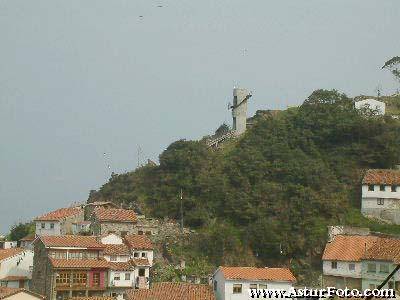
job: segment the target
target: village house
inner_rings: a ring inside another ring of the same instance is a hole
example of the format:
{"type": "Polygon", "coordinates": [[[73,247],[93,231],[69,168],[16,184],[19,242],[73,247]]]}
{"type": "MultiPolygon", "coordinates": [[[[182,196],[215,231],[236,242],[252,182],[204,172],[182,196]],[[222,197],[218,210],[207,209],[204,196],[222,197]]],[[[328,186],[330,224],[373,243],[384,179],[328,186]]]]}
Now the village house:
{"type": "MultiPolygon", "coordinates": [[[[395,268],[400,262],[400,240],[393,238],[380,238],[375,241],[373,245],[367,249],[362,259],[362,289],[374,289],[383,282],[386,278],[395,268]]],[[[398,271],[383,288],[388,288],[395,289],[397,293],[400,291],[400,272],[398,271]]]]}
{"type": "Polygon", "coordinates": [[[109,209],[114,208],[118,208],[118,207],[115,203],[108,201],[97,201],[95,202],[91,202],[86,204],[84,208],[84,212],[85,220],[89,220],[95,209],[100,208],[109,209]]]}
{"type": "Polygon", "coordinates": [[[213,280],[213,287],[217,300],[245,300],[249,299],[249,289],[277,289],[290,290],[296,281],[295,277],[288,268],[267,268],[245,267],[219,267],[213,275],[212,282],[213,280]]]}
{"type": "Polygon", "coordinates": [[[164,282],[162,283],[154,283],[150,289],[144,290],[138,290],[132,289],[127,292],[127,300],[176,300],[180,299],[189,300],[215,300],[215,296],[213,292],[212,287],[208,285],[203,285],[186,283],[170,282],[164,282]]]}
{"type": "Polygon", "coordinates": [[[0,249],[9,249],[18,247],[18,245],[17,241],[1,241],[0,244],[0,249]]]}
{"type": "Polygon", "coordinates": [[[365,175],[362,181],[362,188],[361,211],[363,215],[376,218],[382,219],[396,224],[400,224],[400,170],[384,169],[371,169],[366,171],[365,175]]]}
{"type": "Polygon", "coordinates": [[[0,299],[9,300],[43,300],[46,298],[43,296],[24,289],[18,288],[0,287],[0,299]]]}
{"type": "Polygon", "coordinates": [[[121,209],[111,208],[107,209],[100,207],[101,208],[96,208],[91,216],[91,230],[94,235],[102,235],[111,233],[115,233],[121,236],[124,236],[128,234],[135,234],[135,225],[137,222],[137,218],[135,212],[132,210],[121,209]]]}
{"type": "Polygon", "coordinates": [[[21,288],[30,289],[30,281],[32,278],[33,256],[33,251],[31,250],[20,248],[12,248],[10,249],[6,249],[0,250],[0,285],[4,287],[17,288],[21,288]]]}
{"type": "Polygon", "coordinates": [[[355,108],[360,110],[361,109],[368,109],[376,112],[376,114],[381,115],[385,115],[386,104],[384,102],[373,99],[363,99],[365,100],[360,100],[355,102],[355,108]]]}
{"type": "Polygon", "coordinates": [[[77,235],[83,235],[89,233],[90,233],[90,228],[91,222],[89,221],[78,221],[80,222],[76,222],[72,223],[72,234],[77,235]]]}
{"type": "Polygon", "coordinates": [[[35,234],[29,234],[21,239],[20,239],[19,243],[19,247],[26,249],[34,250],[33,249],[33,243],[35,239],[35,234]]]}
{"type": "Polygon", "coordinates": [[[373,245],[379,238],[378,236],[364,235],[335,235],[333,240],[327,243],[322,257],[323,265],[323,287],[333,286],[340,288],[352,288],[361,289],[362,285],[362,259],[367,249],[373,245]]]}
{"type": "Polygon", "coordinates": [[[109,264],[104,258],[103,254],[105,246],[98,241],[96,237],[92,236],[79,236],[68,235],[64,236],[42,236],[35,240],[34,253],[35,257],[34,261],[33,270],[32,291],[45,295],[47,300],[61,300],[73,297],[86,296],[103,296],[108,287],[108,276],[109,264]]]}
{"type": "Polygon", "coordinates": [[[126,290],[134,288],[142,289],[146,289],[149,287],[150,275],[150,270],[153,260],[153,247],[151,242],[146,236],[128,235],[123,238],[115,234],[110,234],[101,237],[101,242],[105,245],[104,254],[105,259],[110,262],[109,283],[110,288],[108,295],[122,299],[125,294],[126,290]]]}
{"type": "Polygon", "coordinates": [[[63,235],[72,234],[72,224],[76,222],[80,222],[84,220],[84,210],[80,207],[72,207],[70,208],[63,208],[53,211],[41,216],[34,219],[35,225],[35,232],[37,236],[56,236],[63,235]]]}

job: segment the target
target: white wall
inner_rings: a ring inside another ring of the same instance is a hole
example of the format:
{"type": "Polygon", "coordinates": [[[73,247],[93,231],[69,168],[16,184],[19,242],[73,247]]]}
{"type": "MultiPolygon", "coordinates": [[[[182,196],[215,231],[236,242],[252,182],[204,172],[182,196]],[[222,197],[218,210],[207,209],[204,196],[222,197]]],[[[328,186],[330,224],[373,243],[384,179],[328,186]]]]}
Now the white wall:
{"type": "Polygon", "coordinates": [[[56,221],[35,221],[36,225],[36,232],[35,230],[36,235],[43,236],[56,236],[61,235],[61,229],[60,222],[56,221]],[[42,222],[43,223],[45,224],[45,228],[43,230],[41,226],[42,222]],[[54,228],[52,230],[51,228],[51,224],[54,224],[54,228]]]}
{"type": "Polygon", "coordinates": [[[110,271],[109,282],[109,286],[112,287],[134,287],[135,283],[135,272],[133,271],[118,271],[112,270],[114,271],[110,271]],[[125,274],[128,273],[130,274],[130,278],[129,280],[125,280],[125,274]],[[116,274],[120,274],[120,280],[115,280],[115,276],[116,274]]]}
{"type": "Polygon", "coordinates": [[[132,251],[132,258],[135,259],[145,259],[147,258],[151,267],[153,264],[154,255],[153,250],[135,250],[137,251],[132,251]],[[138,253],[139,256],[137,257],[134,256],[134,253],[138,253]],[[145,253],[146,257],[142,257],[142,254],[145,253]]]}
{"type": "Polygon", "coordinates": [[[386,185],[385,187],[385,191],[380,191],[380,185],[374,185],[374,191],[369,191],[368,189],[368,185],[363,185],[362,188],[362,197],[365,198],[383,198],[400,199],[400,186],[396,186],[396,192],[392,192],[391,190],[391,186],[390,185],[386,185]]]}
{"type": "Polygon", "coordinates": [[[378,114],[383,115],[385,114],[385,109],[386,105],[384,102],[378,101],[374,99],[364,99],[366,100],[362,100],[355,102],[355,107],[356,109],[360,109],[364,107],[370,108],[370,109],[379,111],[378,114]]]}
{"type": "Polygon", "coordinates": [[[34,257],[33,251],[29,250],[25,250],[24,252],[4,260],[0,261],[0,280],[8,276],[25,276],[31,279],[32,277],[32,272],[30,271],[30,267],[33,267],[33,255],[34,257]],[[17,265],[18,260],[21,262],[17,265]]]}
{"type": "Polygon", "coordinates": [[[328,260],[324,260],[323,263],[323,274],[326,275],[341,276],[346,277],[357,278],[361,278],[362,265],[361,262],[359,262],[337,261],[337,269],[332,269],[331,266],[331,262],[333,261],[328,260]],[[355,270],[351,271],[349,269],[349,264],[351,264],[352,262],[355,266],[355,270]]]}
{"type": "MultiPolygon", "coordinates": [[[[115,262],[127,262],[129,260],[129,256],[117,255],[116,256],[116,260],[112,261],[115,262]]],[[[109,255],[104,255],[104,257],[107,261],[111,261],[111,256],[109,255]]]]}
{"type": "Polygon", "coordinates": [[[110,234],[101,238],[101,243],[106,244],[112,245],[123,244],[123,241],[121,237],[115,234],[110,234]]]}

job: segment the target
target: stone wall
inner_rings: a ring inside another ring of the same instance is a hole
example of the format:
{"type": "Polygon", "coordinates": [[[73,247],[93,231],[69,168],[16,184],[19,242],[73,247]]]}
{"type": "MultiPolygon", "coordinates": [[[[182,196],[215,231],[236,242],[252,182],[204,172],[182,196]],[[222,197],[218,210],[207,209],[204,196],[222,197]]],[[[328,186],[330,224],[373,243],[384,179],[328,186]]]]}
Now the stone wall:
{"type": "Polygon", "coordinates": [[[39,238],[34,245],[34,256],[32,278],[31,287],[32,291],[46,296],[46,300],[47,299],[51,300],[51,274],[52,270],[44,244],[43,244],[39,238]]]}
{"type": "Polygon", "coordinates": [[[370,232],[369,228],[356,227],[344,226],[328,226],[328,242],[331,242],[336,235],[368,235],[371,233],[370,232]]]}

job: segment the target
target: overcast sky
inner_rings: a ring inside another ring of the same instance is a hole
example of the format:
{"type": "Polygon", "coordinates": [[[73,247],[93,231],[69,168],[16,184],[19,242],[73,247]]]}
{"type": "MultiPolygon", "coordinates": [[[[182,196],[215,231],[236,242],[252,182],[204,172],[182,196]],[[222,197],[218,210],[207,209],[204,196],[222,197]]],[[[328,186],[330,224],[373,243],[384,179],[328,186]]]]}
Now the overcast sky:
{"type": "Polygon", "coordinates": [[[142,150],[141,159],[155,159],[172,142],[180,138],[197,139],[212,132],[223,122],[232,122],[227,108],[234,84],[249,88],[254,94],[249,105],[251,115],[258,109],[280,109],[301,103],[313,90],[320,88],[337,89],[350,95],[373,94],[380,85],[384,94],[394,93],[397,85],[389,73],[380,69],[386,59],[400,54],[400,0],[336,0],[332,1],[314,0],[251,0],[124,0],[90,0],[80,1],[38,0],[34,1],[0,0],[0,232],[6,233],[14,222],[25,221],[50,210],[86,200],[90,189],[97,189],[109,178],[110,169],[118,173],[136,168],[138,144],[142,150]]]}

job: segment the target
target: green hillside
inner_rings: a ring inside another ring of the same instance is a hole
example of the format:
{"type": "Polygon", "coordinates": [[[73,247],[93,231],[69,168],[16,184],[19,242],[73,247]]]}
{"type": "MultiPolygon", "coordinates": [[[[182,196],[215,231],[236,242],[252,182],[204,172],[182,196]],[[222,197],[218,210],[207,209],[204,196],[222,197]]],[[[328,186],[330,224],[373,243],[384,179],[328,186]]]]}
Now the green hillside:
{"type": "Polygon", "coordinates": [[[366,168],[390,168],[399,162],[400,148],[400,125],[396,119],[374,116],[367,118],[353,108],[353,100],[335,91],[318,90],[308,97],[302,106],[289,109],[278,114],[253,119],[254,124],[239,140],[231,141],[221,151],[212,151],[201,141],[180,140],[173,143],[160,155],[158,166],[146,166],[125,174],[115,175],[96,192],[92,191],[88,201],[105,199],[134,205],[150,216],[180,219],[179,190],[183,190],[184,199],[183,206],[185,226],[195,229],[197,233],[189,242],[171,244],[171,254],[186,258],[189,270],[195,273],[205,273],[222,264],[230,265],[249,264],[274,266],[279,265],[291,265],[301,282],[312,283],[320,269],[320,258],[326,240],[327,226],[341,224],[367,226],[377,231],[400,234],[400,226],[385,225],[365,219],[359,214],[360,200],[360,180],[366,168]]]}

